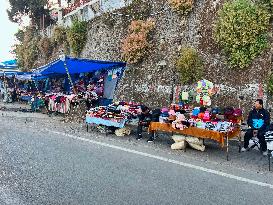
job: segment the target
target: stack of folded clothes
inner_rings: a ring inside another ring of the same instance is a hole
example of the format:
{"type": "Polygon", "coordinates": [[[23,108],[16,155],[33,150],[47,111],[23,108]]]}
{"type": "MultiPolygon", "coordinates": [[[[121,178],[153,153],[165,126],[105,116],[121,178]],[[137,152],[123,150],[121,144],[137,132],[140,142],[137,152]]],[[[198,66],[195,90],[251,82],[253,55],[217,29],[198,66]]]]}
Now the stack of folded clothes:
{"type": "Polygon", "coordinates": [[[124,120],[128,120],[133,118],[137,116],[138,105],[134,103],[118,102],[117,102],[107,106],[101,106],[94,108],[92,108],[88,111],[87,112],[86,116],[89,117],[93,117],[100,118],[108,120],[112,120],[116,122],[118,122],[124,120]]]}

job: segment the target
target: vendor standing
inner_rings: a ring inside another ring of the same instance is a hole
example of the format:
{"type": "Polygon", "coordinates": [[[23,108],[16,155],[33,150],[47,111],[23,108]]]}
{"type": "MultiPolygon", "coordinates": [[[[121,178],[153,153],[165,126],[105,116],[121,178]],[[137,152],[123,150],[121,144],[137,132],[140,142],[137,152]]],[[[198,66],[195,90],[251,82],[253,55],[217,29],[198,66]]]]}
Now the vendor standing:
{"type": "Polygon", "coordinates": [[[263,155],[267,155],[267,145],[265,139],[265,133],[267,130],[270,124],[270,116],[269,112],[265,109],[263,107],[263,102],[261,99],[257,99],[254,105],[254,109],[249,113],[248,120],[247,122],[250,128],[246,133],[244,139],[244,146],[241,151],[243,151],[243,152],[247,150],[249,145],[249,140],[255,135],[257,135],[263,155]]]}

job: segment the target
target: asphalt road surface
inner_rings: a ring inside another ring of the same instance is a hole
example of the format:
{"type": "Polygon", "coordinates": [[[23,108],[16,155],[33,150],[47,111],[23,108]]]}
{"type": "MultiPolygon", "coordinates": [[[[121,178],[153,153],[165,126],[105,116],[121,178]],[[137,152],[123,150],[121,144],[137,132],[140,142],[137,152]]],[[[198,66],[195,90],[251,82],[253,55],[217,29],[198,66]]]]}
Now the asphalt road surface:
{"type": "Polygon", "coordinates": [[[206,161],[169,154],[157,149],[151,149],[152,145],[136,146],[136,142],[126,143],[121,141],[117,142],[111,138],[101,138],[98,133],[88,137],[80,134],[66,134],[56,127],[56,121],[48,119],[44,124],[37,119],[20,119],[19,117],[1,116],[0,121],[0,204],[9,204],[14,205],[21,204],[50,205],[113,204],[121,205],[138,204],[143,205],[180,204],[233,204],[247,205],[256,204],[273,204],[273,173],[260,174],[255,171],[226,165],[223,160],[223,164],[206,161]]]}

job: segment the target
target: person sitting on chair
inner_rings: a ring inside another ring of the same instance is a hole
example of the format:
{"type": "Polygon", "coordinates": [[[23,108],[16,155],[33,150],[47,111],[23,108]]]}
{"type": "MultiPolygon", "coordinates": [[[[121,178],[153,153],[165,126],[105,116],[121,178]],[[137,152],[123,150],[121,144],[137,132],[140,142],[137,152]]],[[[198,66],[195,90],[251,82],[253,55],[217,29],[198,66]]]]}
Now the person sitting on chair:
{"type": "Polygon", "coordinates": [[[139,121],[137,129],[137,138],[135,139],[139,140],[142,139],[142,132],[143,126],[147,127],[149,124],[149,122],[151,118],[150,110],[147,106],[143,105],[139,106],[139,108],[138,115],[139,121]]]}
{"type": "Polygon", "coordinates": [[[257,99],[254,104],[254,108],[249,114],[248,118],[247,123],[250,128],[245,134],[244,139],[244,146],[241,151],[243,152],[248,150],[249,148],[249,140],[255,136],[259,139],[260,148],[263,153],[263,155],[267,155],[267,145],[265,139],[265,133],[267,130],[270,124],[270,116],[269,112],[265,109],[263,107],[263,102],[261,99],[257,99]]]}

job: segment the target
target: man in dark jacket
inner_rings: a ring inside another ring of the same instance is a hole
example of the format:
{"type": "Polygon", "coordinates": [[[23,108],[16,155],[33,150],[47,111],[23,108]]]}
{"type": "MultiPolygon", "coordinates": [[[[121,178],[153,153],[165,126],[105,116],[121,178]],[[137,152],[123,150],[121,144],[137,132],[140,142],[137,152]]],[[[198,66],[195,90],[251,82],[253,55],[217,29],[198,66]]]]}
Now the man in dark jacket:
{"type": "Polygon", "coordinates": [[[150,111],[150,110],[147,106],[143,105],[141,105],[140,107],[139,105],[139,110],[138,115],[139,121],[137,129],[137,138],[135,139],[139,140],[142,139],[142,132],[143,126],[146,126],[146,128],[149,124],[151,116],[150,111]]]}
{"type": "Polygon", "coordinates": [[[246,133],[244,139],[244,148],[240,151],[244,151],[243,152],[247,150],[249,145],[249,140],[255,135],[257,135],[263,155],[267,155],[267,146],[264,135],[270,124],[270,115],[268,111],[263,108],[263,100],[259,99],[255,101],[254,108],[249,114],[247,122],[250,128],[246,133]]]}

